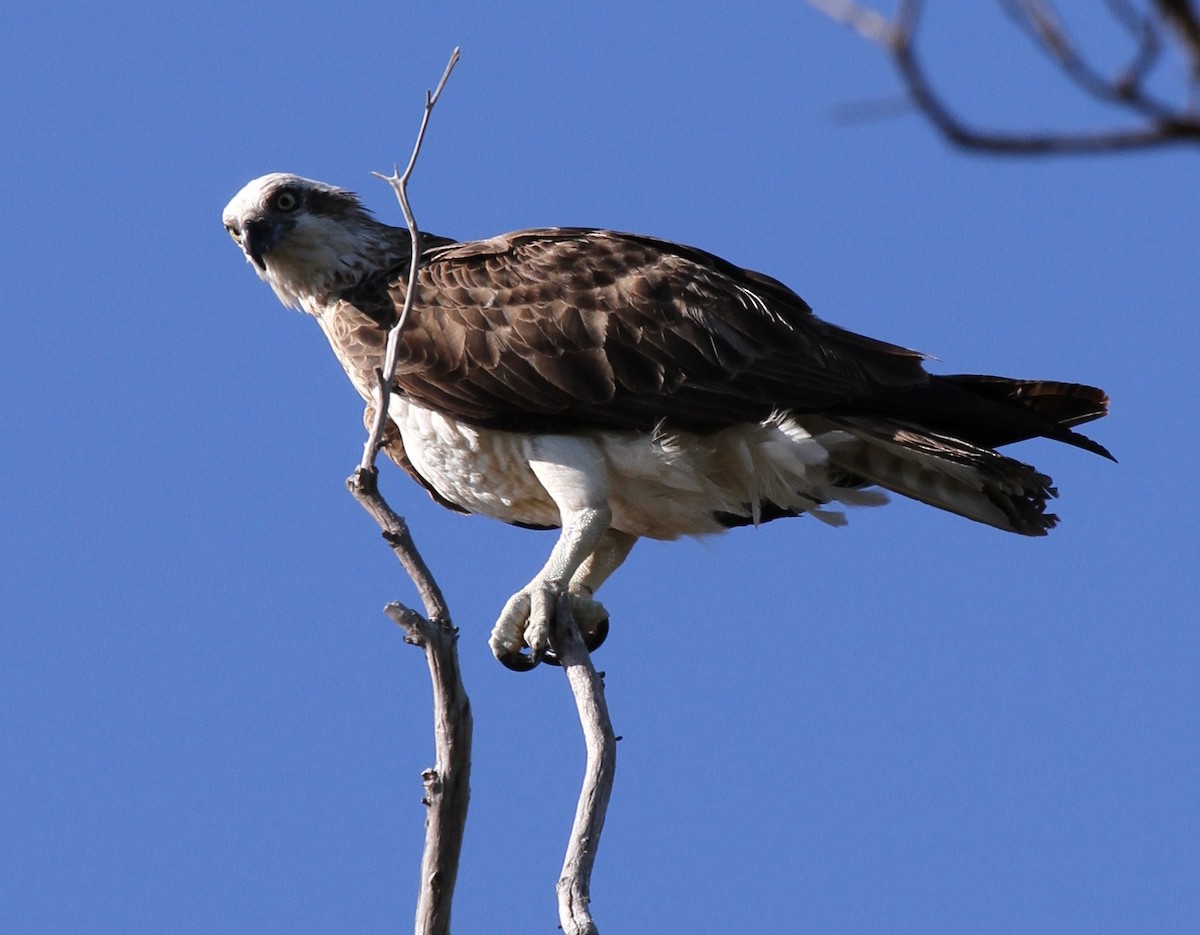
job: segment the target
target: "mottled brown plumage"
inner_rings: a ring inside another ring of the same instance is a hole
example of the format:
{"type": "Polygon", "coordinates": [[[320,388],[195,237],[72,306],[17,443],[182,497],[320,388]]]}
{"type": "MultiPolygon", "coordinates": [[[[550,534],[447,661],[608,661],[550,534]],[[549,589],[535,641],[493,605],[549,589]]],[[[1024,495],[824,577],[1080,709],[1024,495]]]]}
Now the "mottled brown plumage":
{"type": "MultiPolygon", "coordinates": [[[[805,424],[805,416],[821,415],[825,425],[850,431],[865,443],[837,459],[847,485],[871,482],[926,500],[944,477],[926,474],[922,483],[894,476],[906,461],[882,453],[909,450],[925,465],[931,459],[976,466],[985,478],[984,491],[1018,532],[1037,535],[1055,523],[1044,502],[1055,494],[1048,478],[990,448],[1042,435],[1108,456],[1106,450],[1069,427],[1099,417],[1108,409],[1104,392],[1084,385],[972,375],[931,376],[922,367],[923,354],[840,329],[815,317],[801,298],[777,280],[732,265],[708,253],[651,238],[588,228],[523,231],[474,243],[442,245],[427,251],[419,276],[419,298],[404,337],[396,387],[412,399],[474,425],[510,431],[561,433],[587,428],[648,431],[662,428],[704,434],[787,411],[805,424]]],[[[406,282],[398,274],[387,281],[384,308],[402,304],[406,282]]]]}
{"type": "MultiPolygon", "coordinates": [[[[735,267],[710,254],[658,240],[601,230],[551,229],[515,233],[485,241],[430,249],[419,275],[419,301],[405,336],[397,384],[404,392],[474,424],[521,431],[564,431],[583,424],[600,428],[649,430],[660,424],[695,432],[709,432],[741,422],[762,420],[776,411],[819,412],[871,395],[911,389],[928,383],[919,353],[847,332],[817,319],[802,299],[776,281],[735,267]]],[[[391,304],[402,302],[405,282],[397,276],[388,291],[391,304]]]]}
{"type": "MultiPolygon", "coordinates": [[[[510,601],[492,637],[497,653],[544,641],[537,596],[545,587],[567,587],[584,613],[597,613],[589,596],[639,536],[669,538],[808,513],[835,524],[842,521],[826,504],[880,502],[867,488],[875,485],[1008,531],[1042,536],[1057,520],[1045,507],[1055,493],[1049,477],[994,448],[1041,435],[1109,457],[1105,448],[1072,430],[1108,411],[1103,391],[1079,384],[978,375],[929,375],[921,353],[847,331],[817,318],[798,295],[778,281],[694,248],[638,235],[580,228],[526,230],[468,244],[428,236],[420,267],[416,300],[402,340],[385,450],[443,505],[524,525],[565,527],[545,570],[510,601]]],[[[404,302],[410,254],[408,232],[376,222],[351,193],[294,176],[272,175],[249,183],[225,211],[225,226],[283,301],[316,316],[353,384],[369,402],[387,334],[404,302]]]]}

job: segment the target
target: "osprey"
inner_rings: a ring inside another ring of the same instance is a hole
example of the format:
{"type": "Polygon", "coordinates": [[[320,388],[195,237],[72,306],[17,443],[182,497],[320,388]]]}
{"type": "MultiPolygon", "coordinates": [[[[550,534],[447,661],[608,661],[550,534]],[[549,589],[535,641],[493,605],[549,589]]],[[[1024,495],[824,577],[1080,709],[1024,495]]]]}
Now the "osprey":
{"type": "MultiPolygon", "coordinates": [[[[390,405],[385,452],[445,507],[529,527],[562,529],[544,568],[504,606],[490,638],[492,651],[511,668],[530,668],[547,655],[555,598],[564,588],[587,640],[596,646],[607,631],[607,613],[592,596],[641,536],[667,540],[807,514],[833,526],[846,522],[837,505],[874,505],[887,500],[878,487],[1010,532],[1040,537],[1057,523],[1045,507],[1056,492],[1048,476],[993,449],[1033,437],[1050,438],[1112,458],[1103,447],[1071,429],[1107,413],[1108,396],[1095,387],[1060,382],[926,373],[923,354],[847,331],[821,320],[787,285],[698,249],[640,235],[579,227],[524,230],[472,243],[425,235],[414,306],[403,335],[390,405]]],[[[411,253],[410,233],[375,220],[353,193],[319,182],[277,172],[249,182],[223,210],[226,230],[283,303],[314,316],[358,393],[370,403],[389,331],[403,306],[411,253]]]]}

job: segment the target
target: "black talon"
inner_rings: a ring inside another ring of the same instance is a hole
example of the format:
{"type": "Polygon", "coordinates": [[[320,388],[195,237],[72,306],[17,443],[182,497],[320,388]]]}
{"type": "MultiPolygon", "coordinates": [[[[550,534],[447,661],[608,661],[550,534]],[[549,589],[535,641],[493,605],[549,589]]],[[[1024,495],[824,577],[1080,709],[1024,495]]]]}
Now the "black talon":
{"type": "Polygon", "coordinates": [[[540,661],[531,654],[526,655],[518,651],[513,651],[496,656],[498,659],[506,668],[516,672],[527,672],[537,667],[540,661]]]}
{"type": "MultiPolygon", "coordinates": [[[[609,635],[609,619],[605,617],[597,626],[595,631],[590,638],[585,634],[580,633],[589,652],[593,652],[603,644],[609,635]]],[[[554,650],[548,649],[542,659],[544,663],[555,666],[562,666],[554,650]]]]}
{"type": "MultiPolygon", "coordinates": [[[[535,668],[542,662],[555,666],[562,666],[557,655],[552,649],[547,649],[541,654],[530,653],[526,654],[519,651],[513,651],[497,656],[498,660],[508,669],[518,672],[528,672],[535,668]]],[[[608,637],[610,626],[607,617],[598,624],[594,633],[589,636],[582,634],[585,645],[589,652],[593,652],[603,644],[608,637]]]]}
{"type": "Polygon", "coordinates": [[[609,634],[610,626],[608,617],[605,617],[597,626],[595,631],[592,635],[590,641],[585,635],[584,640],[589,652],[593,652],[604,644],[609,634]]]}

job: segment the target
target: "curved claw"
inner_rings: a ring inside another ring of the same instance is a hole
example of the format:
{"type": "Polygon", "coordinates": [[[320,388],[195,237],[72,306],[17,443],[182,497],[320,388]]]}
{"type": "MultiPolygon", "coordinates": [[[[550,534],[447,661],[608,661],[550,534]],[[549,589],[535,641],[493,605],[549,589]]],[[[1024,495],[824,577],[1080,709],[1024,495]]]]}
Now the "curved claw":
{"type": "Polygon", "coordinates": [[[541,660],[535,658],[532,653],[526,654],[518,650],[498,655],[497,659],[507,668],[516,672],[527,672],[537,667],[541,660]]]}
{"type": "MultiPolygon", "coordinates": [[[[585,645],[589,652],[593,652],[601,646],[608,637],[610,628],[608,618],[604,618],[598,623],[594,632],[590,637],[582,633],[585,645]]],[[[541,660],[550,665],[561,667],[561,663],[553,649],[548,649],[541,660]]]]}
{"type": "MultiPolygon", "coordinates": [[[[497,656],[498,660],[508,669],[518,672],[528,672],[535,668],[542,662],[555,666],[562,666],[555,651],[549,648],[540,658],[534,653],[524,653],[518,650],[502,654],[497,656]]],[[[610,628],[608,619],[603,619],[597,626],[595,631],[591,636],[583,635],[584,642],[589,652],[593,652],[601,646],[608,637],[610,628]]]]}

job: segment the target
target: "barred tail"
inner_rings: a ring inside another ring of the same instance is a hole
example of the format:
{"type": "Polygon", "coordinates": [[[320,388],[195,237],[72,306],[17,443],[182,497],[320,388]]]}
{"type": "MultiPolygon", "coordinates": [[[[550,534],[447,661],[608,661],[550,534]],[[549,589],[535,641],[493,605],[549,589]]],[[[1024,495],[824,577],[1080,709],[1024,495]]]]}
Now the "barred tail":
{"type": "Polygon", "coordinates": [[[857,441],[831,448],[830,464],[842,474],[844,482],[851,485],[869,483],[925,503],[1004,530],[1031,536],[1043,536],[1058,523],[1056,515],[1046,512],[1047,502],[1057,495],[1050,478],[1033,467],[978,445],[908,425],[878,419],[837,419],[839,426],[857,441]]]}

